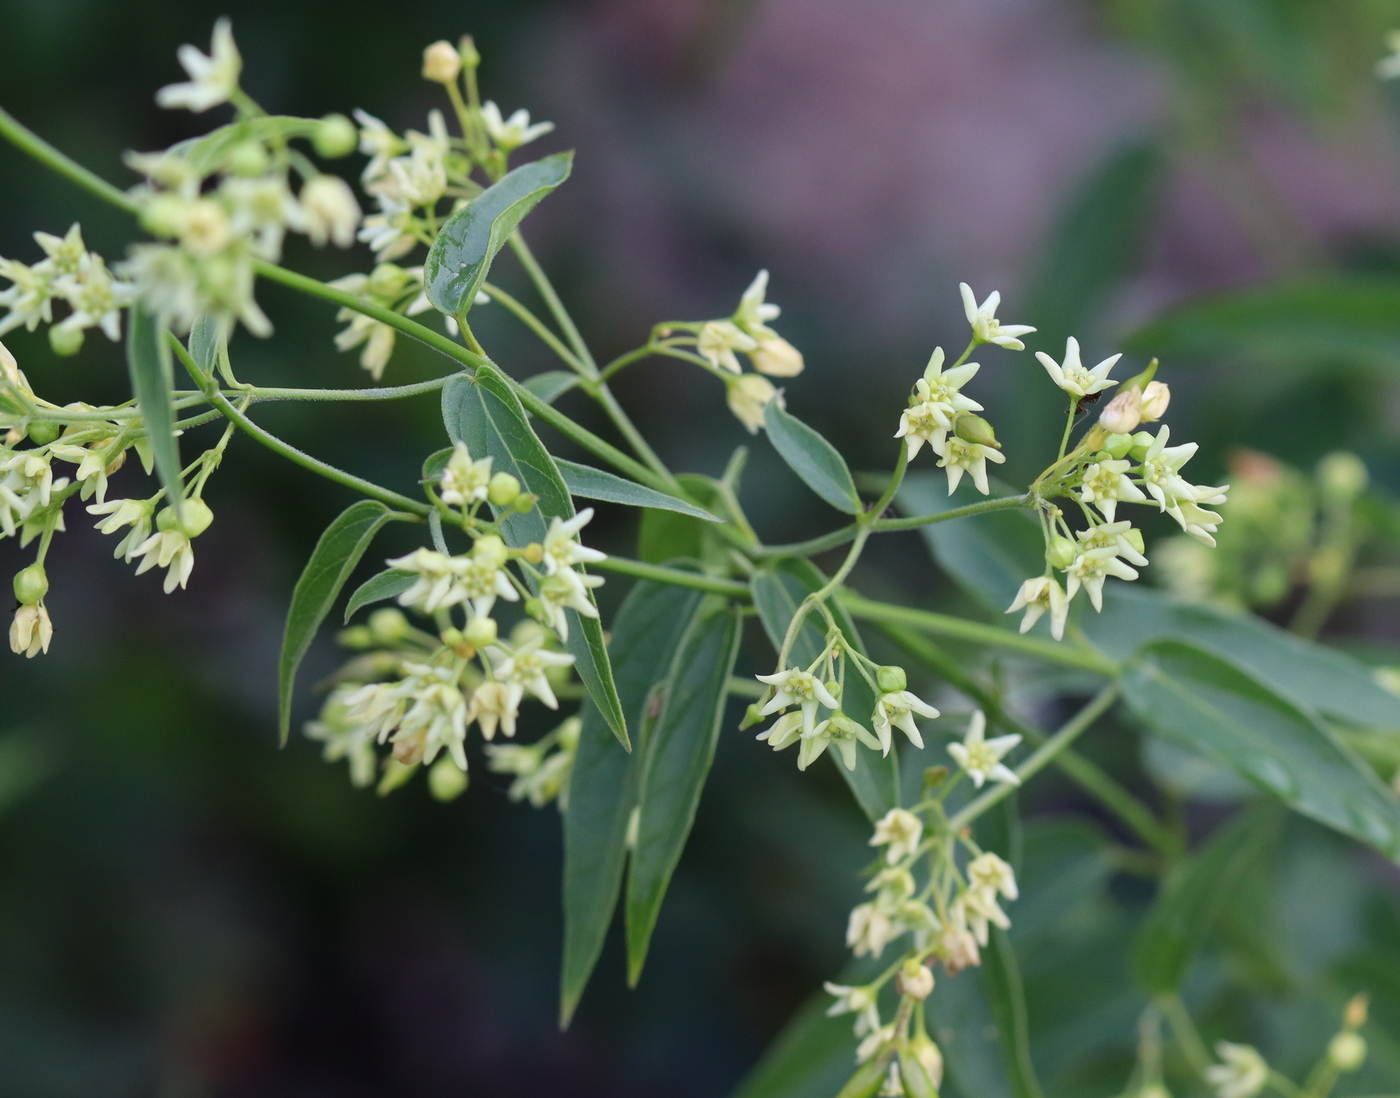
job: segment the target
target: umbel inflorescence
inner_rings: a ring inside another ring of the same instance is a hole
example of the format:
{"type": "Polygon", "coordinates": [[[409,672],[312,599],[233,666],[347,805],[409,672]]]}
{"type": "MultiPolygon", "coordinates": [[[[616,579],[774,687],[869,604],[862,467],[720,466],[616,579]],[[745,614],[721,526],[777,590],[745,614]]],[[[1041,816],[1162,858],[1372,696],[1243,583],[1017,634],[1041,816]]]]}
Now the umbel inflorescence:
{"type": "MultiPolygon", "coordinates": [[[[0,259],[0,333],[45,327],[57,355],[77,354],[90,328],[128,344],[134,399],[117,405],[53,404],[37,394],[11,354],[0,347],[0,535],[38,548],[16,577],[11,649],[32,657],[52,644],[45,562],[52,539],[80,505],[138,573],[162,567],[167,593],[190,583],[196,541],[214,521],[204,491],[238,431],[361,497],[326,533],[292,598],[282,665],[284,721],[298,661],[375,535],[387,522],[411,524],[422,538],[351,595],[350,612],[385,601],[338,637],[351,653],[304,732],[359,785],[390,792],[424,770],[432,793],[446,801],[464,792],[475,733],[491,769],[509,777],[511,797],[565,808],[590,790],[569,788],[580,756],[640,744],[642,776],[616,793],[615,870],[649,843],[646,787],[683,657],[704,660],[718,693],[700,736],[717,734],[730,693],[752,700],[741,723],[776,752],[793,746],[802,771],[830,752],[875,825],[868,897],[851,912],[846,940],[860,963],[889,963],[869,981],[830,986],[833,1013],[852,1013],[860,1050],[849,1094],[936,1094],[944,1067],[924,1013],[935,980],[979,964],[1019,892],[1012,866],[976,841],[969,826],[1114,704],[1112,684],[1053,737],[1022,758],[1023,736],[994,705],[962,708],[911,804],[887,784],[878,804],[872,773],[894,774],[899,739],[920,752],[941,711],[912,689],[905,668],[870,658],[851,624],[847,581],[872,535],[1001,510],[1028,509],[1040,524],[1045,569],[1026,579],[1006,613],[1022,613],[1021,634],[1046,617],[1054,643],[1074,634],[1070,611],[1080,592],[1100,611],[1107,579],[1135,580],[1149,561],[1131,508],[1151,506],[1209,547],[1227,487],[1192,485],[1181,472],[1197,446],[1173,443],[1163,419],[1171,398],[1154,362],[1130,379],[1112,379],[1118,354],[1087,368],[1072,337],[1060,359],[1036,356],[1068,403],[1060,446],[1025,490],[931,515],[890,516],[910,464],[937,462],[951,496],[965,480],[989,498],[1003,445],[973,394],[979,346],[1018,353],[1035,328],[999,321],[1000,296],[960,287],[971,338],[954,362],[936,347],[894,424],[894,467],[877,499],[863,499],[838,452],[788,411],[774,380],[799,378],[805,359],[773,326],[781,313],[760,270],[728,317],[658,322],[642,346],[599,365],[518,230],[522,218],[569,175],[569,153],[512,165],[512,157],[554,128],[479,98],[472,40],[428,46],[421,71],[446,97],[421,128],[399,132],[362,109],[315,119],[269,114],[240,87],[241,60],[227,19],[219,21],[209,53],[181,47],[187,81],[161,89],[159,104],[198,113],[230,106],[233,120],[163,151],[128,156],[138,181],[124,192],[96,179],[0,112],[0,129],[61,172],[131,212],[148,236],[114,264],[86,249],[80,227],[35,237],[42,259],[0,259]],[[721,382],[729,409],[750,434],[765,433],[794,472],[851,521],[808,543],[765,545],[738,503],[743,447],[720,478],[674,475],[608,388],[618,371],[655,357],[685,362],[721,382]],[[400,399],[441,391],[451,445],[429,455],[413,496],[337,470],[268,433],[249,414],[264,400],[400,399]],[[255,298],[258,279],[273,279],[335,306],[344,327],[333,339],[378,382],[387,374],[400,335],[422,341],[452,361],[453,373],[425,384],[326,391],[255,386],[239,379],[228,347],[236,328],[267,338],[273,327],[255,298]],[[672,659],[644,681],[616,676],[594,595],[606,569],[643,580],[628,598],[670,588],[694,595],[677,639],[632,647],[628,659],[672,659]],[[695,551],[661,563],[609,557],[582,542],[593,509],[573,510],[578,497],[682,516],[695,551]],[[487,305],[508,311],[553,350],[566,370],[520,382],[492,360],[471,330],[470,310],[487,305]],[[286,233],[342,248],[368,246],[367,268],[324,284],[279,267],[286,233]],[[777,654],[769,672],[744,681],[733,676],[743,604],[761,619],[777,654]],[[513,251],[549,313],[550,323],[487,277],[501,249],[513,251]],[[601,406],[617,443],[593,433],[554,405],[573,389],[601,406]],[[531,743],[516,742],[530,704],[553,710],[583,697],[587,704],[531,743]],[[556,459],[535,432],[543,423],[617,472],[556,459]],[[359,191],[319,164],[360,152],[359,191]],[[140,491],[124,466],[131,452],[158,483],[140,491]],[[178,457],[212,423],[222,427],[191,462],[178,457]],[[809,558],[849,546],[829,579],[809,558]]],[[[709,756],[697,749],[694,768],[670,777],[698,798],[709,756]]],[[[980,625],[988,633],[1055,652],[1059,645],[980,625]]],[[[1224,1058],[1236,1083],[1244,1061],[1232,1051],[1224,1058]]],[[[565,1015],[578,998],[566,979],[565,1015]]]]}

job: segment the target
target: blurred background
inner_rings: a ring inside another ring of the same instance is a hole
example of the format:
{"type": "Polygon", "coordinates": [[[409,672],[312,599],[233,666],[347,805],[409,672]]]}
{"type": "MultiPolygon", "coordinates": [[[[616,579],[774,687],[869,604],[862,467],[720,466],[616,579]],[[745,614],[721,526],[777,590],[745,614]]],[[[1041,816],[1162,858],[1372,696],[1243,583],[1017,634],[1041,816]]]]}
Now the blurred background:
{"type": "MultiPolygon", "coordinates": [[[[1252,484],[1263,508],[1309,509],[1314,463],[1338,448],[1361,454],[1373,480],[1358,535],[1367,580],[1323,614],[1323,635],[1383,663],[1400,663],[1400,588],[1392,562],[1400,472],[1400,152],[1397,101],[1372,75],[1400,0],[640,0],[367,3],[362,0],[0,0],[0,104],[64,150],[125,187],[122,151],[158,149],[221,121],[156,110],[154,89],[182,78],[173,51],[231,15],[250,93],[269,109],[310,116],[362,107],[397,128],[422,127],[437,90],[417,76],[424,44],[470,31],[482,50],[485,95],[558,124],[535,150],[578,149],[575,177],[526,226],[600,357],[641,344],[654,321],[726,316],[759,267],[809,370],[788,385],[788,407],[836,441],[856,469],[889,468],[897,412],[935,342],[960,351],[966,333],[956,283],[1003,293],[1002,320],[1039,326],[1028,346],[1057,355],[1076,333],[1093,361],[1123,347],[1137,363],[1156,353],[1173,388],[1172,437],[1200,439],[1196,481],[1252,484]]],[[[845,913],[856,900],[866,830],[833,771],[806,776],[738,733],[726,733],[639,989],[626,991],[619,943],[611,943],[570,1033],[556,1032],[560,845],[557,812],[512,804],[478,759],[468,795],[441,806],[417,783],[385,799],[356,790],[301,737],[276,750],[275,667],[285,600],[317,536],[349,497],[237,437],[208,494],[217,514],[187,591],[161,596],[158,574],[134,577],[76,511],[50,557],[55,644],[45,659],[0,658],[0,1093],[17,1098],[728,1094],[806,997],[841,968],[845,913]]],[[[1297,822],[1267,875],[1242,882],[1199,994],[1222,1027],[1302,1060],[1315,1054],[1337,1003],[1365,983],[1397,1042],[1377,1045],[1375,1090],[1400,1083],[1400,911],[1395,870],[1297,822]]],[[[1042,1076],[1054,1096],[1116,1094],[1127,1074],[1136,1006],[1127,975],[1092,961],[1125,935],[1151,891],[1113,860],[1120,834],[1050,774],[1021,799],[1044,888],[1016,919],[1042,1076]]],[[[313,454],[403,490],[445,438],[434,398],[357,408],[260,407],[260,421],[313,454]]],[[[618,393],[674,467],[716,475],[745,436],[709,377],[663,359],[620,375],[618,393]]],[[[115,260],[133,237],[128,221],[7,148],[0,148],[0,254],[33,262],[32,230],[60,232],[79,219],[90,247],[115,260]]],[[[249,380],[290,385],[356,385],[356,357],[335,352],[333,311],[263,285],[274,340],[238,339],[233,356],[249,380]]],[[[1032,356],[984,348],[978,393],[1008,449],[1007,480],[1036,472],[1060,431],[1059,403],[1032,356]]],[[[1306,596],[1307,535],[1284,545],[1266,513],[1224,577],[1178,567],[1175,581],[1288,622],[1306,596]]],[[[121,349],[94,338],[78,359],[54,359],[41,333],[6,339],[37,388],[52,400],[124,398],[121,349]]],[[[1134,788],[1170,772],[1194,831],[1207,830],[1241,794],[1104,728],[1088,748],[1134,788]]],[[[757,440],[743,495],[761,536],[785,542],[825,531],[834,519],[757,440]]],[[[967,609],[913,533],[876,544],[854,582],[872,594],[967,609]]],[[[545,350],[486,308],[477,334],[517,378],[554,367],[545,350]]],[[[370,268],[371,258],[301,249],[287,263],[324,278],[370,268]]],[[[604,507],[595,525],[601,547],[633,555],[637,515],[604,507]]],[[[402,342],[386,378],[398,384],[440,374],[442,362],[402,342]]],[[[301,673],[304,686],[328,675],[340,658],[328,634],[301,673]]],[[[968,706],[936,681],[922,684],[954,713],[968,706]]],[[[521,273],[504,261],[493,278],[524,294],[521,273]]],[[[22,560],[2,542],[0,574],[22,560]]],[[[386,536],[375,556],[411,548],[386,536]]]]}

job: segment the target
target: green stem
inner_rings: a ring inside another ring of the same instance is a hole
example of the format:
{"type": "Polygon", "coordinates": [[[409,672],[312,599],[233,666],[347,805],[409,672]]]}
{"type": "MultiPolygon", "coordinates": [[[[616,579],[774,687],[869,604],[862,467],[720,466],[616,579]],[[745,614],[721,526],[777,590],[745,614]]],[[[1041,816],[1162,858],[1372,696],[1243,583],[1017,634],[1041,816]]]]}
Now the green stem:
{"type": "MultiPolygon", "coordinates": [[[[336,402],[375,401],[402,399],[440,390],[454,374],[417,383],[398,386],[351,389],[328,389],[249,386],[236,390],[225,391],[225,396],[234,397],[244,394],[250,395],[255,403],[270,401],[313,401],[336,402]]],[[[175,395],[179,397],[190,394],[177,391],[175,395]]]]}
{"type": "Polygon", "coordinates": [[[19,122],[4,109],[0,107],[0,134],[23,151],[61,175],[105,200],[129,211],[135,211],[137,205],[127,194],[59,151],[19,122]]]}
{"type": "MultiPolygon", "coordinates": [[[[1024,783],[1055,758],[1094,723],[1116,700],[1118,691],[1116,684],[1109,684],[1102,689],[1096,697],[1058,731],[1039,746],[1015,771],[1020,783],[1024,783]]],[[[948,827],[955,832],[972,821],[1015,790],[1018,786],[1008,783],[1004,783],[984,792],[951,818],[948,827]]]]}
{"type": "Polygon", "coordinates": [[[894,471],[886,488],[880,497],[859,520],[865,524],[874,525],[893,500],[904,478],[908,463],[908,448],[900,441],[899,454],[894,471]]]}
{"type": "Polygon", "coordinates": [[[598,373],[596,363],[546,274],[540,266],[518,230],[509,237],[510,246],[528,273],[537,290],[548,306],[551,313],[584,370],[585,376],[597,379],[598,373]]]}
{"type": "Polygon", "coordinates": [[[745,584],[732,580],[685,571],[609,555],[605,560],[593,563],[590,567],[632,576],[637,578],[724,595],[732,598],[747,599],[751,596],[749,587],[745,584]]]}
{"type": "Polygon", "coordinates": [[[1188,1012],[1179,996],[1172,994],[1160,996],[1157,1001],[1186,1059],[1196,1073],[1203,1076],[1205,1071],[1211,1065],[1212,1060],[1188,1012]]]}

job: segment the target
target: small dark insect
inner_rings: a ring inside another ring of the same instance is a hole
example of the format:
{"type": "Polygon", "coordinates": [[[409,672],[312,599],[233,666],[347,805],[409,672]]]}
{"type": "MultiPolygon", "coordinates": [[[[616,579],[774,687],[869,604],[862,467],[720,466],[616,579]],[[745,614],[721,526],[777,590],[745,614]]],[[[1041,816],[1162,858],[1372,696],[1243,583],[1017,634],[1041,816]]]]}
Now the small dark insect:
{"type": "Polygon", "coordinates": [[[1097,404],[1101,399],[1103,394],[1101,390],[1081,397],[1076,405],[1075,414],[1080,414],[1086,406],[1097,404]]]}

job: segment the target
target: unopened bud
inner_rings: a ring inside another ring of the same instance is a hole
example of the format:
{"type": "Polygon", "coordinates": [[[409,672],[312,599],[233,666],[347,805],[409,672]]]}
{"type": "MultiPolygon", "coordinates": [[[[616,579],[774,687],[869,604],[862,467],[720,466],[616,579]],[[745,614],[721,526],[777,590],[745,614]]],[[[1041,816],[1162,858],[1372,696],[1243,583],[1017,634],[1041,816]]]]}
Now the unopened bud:
{"type": "Polygon", "coordinates": [[[961,413],[954,418],[954,434],[964,441],[1000,449],[1000,444],[996,439],[992,426],[985,418],[969,413],[961,413]]]}
{"type": "Polygon", "coordinates": [[[514,501],[513,506],[516,511],[522,513],[527,513],[533,509],[538,502],[538,496],[532,493],[525,492],[521,492],[514,501]]]}
{"type": "Polygon", "coordinates": [[[1145,460],[1147,453],[1156,440],[1154,436],[1145,431],[1138,431],[1132,437],[1132,445],[1128,456],[1139,462],[1145,460]]]}
{"type": "Polygon", "coordinates": [[[385,765],[382,777],[376,789],[376,793],[382,797],[402,786],[411,779],[416,770],[416,763],[404,763],[392,756],[385,765]]]}
{"type": "Polygon", "coordinates": [[[61,426],[57,423],[50,421],[39,421],[29,424],[26,432],[29,439],[36,445],[46,445],[56,440],[61,432],[61,426]]]}
{"type": "Polygon", "coordinates": [[[905,962],[896,977],[896,985],[900,994],[921,1001],[927,998],[934,986],[934,978],[930,969],[922,963],[912,959],[905,962]]]}
{"type": "Polygon", "coordinates": [[[464,639],[478,649],[482,649],[496,642],[498,632],[495,620],[489,617],[477,615],[469,620],[463,633],[464,639]]]}
{"type": "Polygon", "coordinates": [[[226,163],[229,174],[241,177],[254,177],[264,174],[269,166],[269,158],[266,148],[261,142],[248,140],[235,145],[229,152],[226,163]]]}
{"type": "Polygon", "coordinates": [[[313,137],[313,145],[318,155],[326,159],[335,159],[348,155],[356,150],[359,142],[358,131],[353,122],[343,114],[333,113],[323,117],[320,121],[313,137]]]}
{"type": "Polygon", "coordinates": [[[1077,555],[1077,549],[1074,543],[1066,538],[1058,536],[1051,538],[1047,546],[1045,556],[1048,564],[1053,568],[1063,571],[1071,565],[1077,555]]]}
{"type": "Polygon", "coordinates": [[[839,702],[842,696],[842,687],[840,682],[834,679],[828,681],[823,684],[828,693],[839,702]]]}
{"type": "MultiPolygon", "coordinates": [[[[924,1033],[920,1032],[911,1038],[907,1047],[909,1054],[925,1075],[935,1092],[942,1082],[944,1070],[944,1062],[941,1051],[935,1042],[924,1033]]],[[[910,1070],[915,1065],[902,1062],[901,1071],[906,1076],[912,1074],[910,1070]]]]}
{"type": "Polygon", "coordinates": [[[21,605],[33,605],[39,603],[46,595],[49,585],[44,567],[36,562],[19,571],[14,577],[13,588],[15,596],[21,605]]]}
{"type": "Polygon", "coordinates": [[[386,262],[376,265],[371,272],[365,289],[372,296],[389,298],[397,296],[405,288],[411,277],[406,270],[395,264],[386,262]]]}
{"type": "Polygon", "coordinates": [[[156,516],[156,525],[158,530],[163,531],[177,530],[191,540],[203,533],[213,521],[212,511],[202,499],[188,499],[181,502],[178,512],[174,506],[164,507],[156,516]]]}
{"type": "Polygon", "coordinates": [[[186,201],[173,194],[157,194],[148,199],[142,206],[140,213],[140,220],[143,227],[156,236],[170,239],[180,233],[186,201]]]}
{"type": "Polygon", "coordinates": [[[883,693],[895,693],[907,689],[907,677],[904,669],[897,666],[881,666],[876,675],[878,689],[883,693]]]}
{"type": "Polygon", "coordinates": [[[1171,395],[1169,387],[1163,382],[1151,381],[1144,388],[1142,393],[1141,410],[1143,422],[1154,422],[1161,419],[1169,406],[1171,395]]]}
{"type": "Polygon", "coordinates": [[[419,733],[406,738],[395,740],[392,747],[392,758],[397,762],[406,766],[415,766],[422,762],[425,747],[423,734],[419,733]]]}
{"type": "Polygon", "coordinates": [[[1140,554],[1144,553],[1145,549],[1144,539],[1141,530],[1135,527],[1130,527],[1123,536],[1134,549],[1140,554]]]}
{"type": "Polygon", "coordinates": [[[513,504],[519,495],[521,487],[518,479],[509,473],[502,471],[492,475],[488,483],[488,498],[491,504],[498,507],[507,507],[513,504]]]}
{"type": "Polygon", "coordinates": [[[1353,1071],[1360,1067],[1367,1055],[1367,1047],[1365,1039],[1355,1032],[1348,1029],[1334,1036],[1328,1046],[1327,1057],[1330,1064],[1340,1071],[1347,1072],[1353,1071]]]}
{"type": "Polygon", "coordinates": [[[1133,444],[1131,435],[1124,433],[1115,433],[1109,435],[1104,441],[1103,449],[1112,460],[1121,460],[1127,455],[1133,444]]]}
{"type": "Polygon", "coordinates": [[[543,546],[539,543],[529,543],[522,552],[524,559],[531,563],[540,563],[543,558],[543,546]]]}
{"type": "Polygon", "coordinates": [[[373,643],[373,637],[368,627],[364,625],[355,625],[341,631],[337,635],[337,640],[342,646],[355,649],[369,648],[373,643]]]}
{"type": "Polygon", "coordinates": [[[440,802],[450,802],[462,794],[468,788],[468,775],[458,767],[450,757],[443,757],[430,768],[428,774],[428,784],[431,795],[440,802]]]}
{"type": "Polygon", "coordinates": [[[764,718],[757,703],[752,703],[746,708],[744,716],[739,727],[739,731],[743,731],[761,722],[764,718]]]}
{"type": "Polygon", "coordinates": [[[469,35],[463,35],[459,41],[458,52],[462,65],[468,68],[476,68],[480,62],[480,54],[475,46],[473,37],[469,35]]]}
{"type": "Polygon", "coordinates": [[[1353,452],[1339,451],[1327,455],[1319,462],[1317,473],[1319,482],[1324,493],[1338,501],[1351,502],[1364,491],[1368,482],[1368,473],[1365,465],[1353,452]]]}
{"type": "Polygon", "coordinates": [[[760,373],[774,377],[792,377],[801,373],[804,367],[804,361],[801,352],[786,340],[780,337],[773,337],[759,340],[756,348],[749,353],[755,369],[760,373]]]}
{"type": "Polygon", "coordinates": [[[441,641],[444,645],[454,648],[464,643],[464,639],[462,631],[452,627],[443,630],[439,635],[441,641]]]}
{"type": "Polygon", "coordinates": [[[508,557],[508,550],[503,540],[498,535],[485,535],[477,539],[473,549],[473,556],[478,560],[498,568],[505,564],[508,557]]]}
{"type": "Polygon", "coordinates": [[[1349,1029],[1358,1029],[1366,1024],[1368,1016],[1369,996],[1364,993],[1355,996],[1348,1002],[1344,1010],[1343,1019],[1344,1026],[1349,1029]]]}
{"type": "Polygon", "coordinates": [[[542,623],[547,622],[543,604],[539,598],[531,597],[525,600],[523,607],[525,613],[530,617],[542,623]]]}
{"type": "Polygon", "coordinates": [[[49,339],[51,348],[55,354],[61,357],[67,357],[77,354],[85,342],[85,333],[81,328],[62,325],[55,325],[49,329],[49,339]]]}
{"type": "Polygon", "coordinates": [[[455,81],[461,69],[462,63],[461,54],[449,43],[441,40],[426,47],[423,54],[422,76],[427,80],[446,85],[455,81]]]}
{"type": "Polygon", "coordinates": [[[1141,420],[1141,394],[1135,389],[1125,389],[1114,397],[1105,408],[1099,418],[1099,423],[1111,436],[1129,434],[1137,428],[1141,420]]]}
{"type": "Polygon", "coordinates": [[[395,608],[382,608],[373,612],[368,619],[367,624],[375,643],[387,646],[401,641],[409,635],[411,628],[409,621],[401,611],[395,608]]]}

